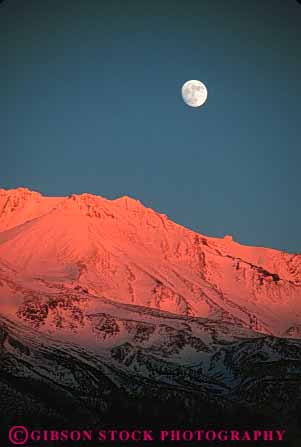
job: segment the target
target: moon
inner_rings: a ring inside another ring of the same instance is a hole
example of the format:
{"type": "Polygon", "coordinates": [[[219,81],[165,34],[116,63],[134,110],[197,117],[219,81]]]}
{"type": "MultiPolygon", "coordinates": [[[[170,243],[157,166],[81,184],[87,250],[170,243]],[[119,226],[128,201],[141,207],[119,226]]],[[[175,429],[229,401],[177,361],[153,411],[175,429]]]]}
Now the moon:
{"type": "Polygon", "coordinates": [[[184,101],[188,106],[193,107],[199,107],[203,105],[206,101],[207,100],[208,92],[206,86],[201,81],[197,80],[188,80],[190,81],[185,82],[182,87],[182,97],[184,101]]]}

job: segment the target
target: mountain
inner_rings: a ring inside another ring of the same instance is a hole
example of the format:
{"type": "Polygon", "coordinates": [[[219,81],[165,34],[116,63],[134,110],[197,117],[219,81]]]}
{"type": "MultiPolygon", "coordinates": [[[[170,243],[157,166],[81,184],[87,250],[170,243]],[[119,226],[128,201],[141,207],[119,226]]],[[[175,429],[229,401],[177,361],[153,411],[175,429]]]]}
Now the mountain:
{"type": "Polygon", "coordinates": [[[287,430],[284,446],[295,447],[300,446],[301,358],[301,270],[300,255],[259,247],[242,246],[228,236],[222,239],[206,237],[176,224],[163,215],[143,206],[139,201],[126,197],[110,200],[88,194],[50,198],[24,188],[0,191],[0,415],[2,428],[17,425],[46,429],[73,427],[126,429],[140,427],[153,429],[206,428],[287,430]]]}
{"type": "MultiPolygon", "coordinates": [[[[83,320],[73,317],[79,323],[70,328],[67,319],[59,326],[55,337],[35,330],[18,322],[0,316],[0,391],[1,395],[0,410],[2,424],[10,426],[16,424],[42,426],[43,429],[70,425],[87,428],[111,427],[114,421],[114,428],[140,426],[156,429],[176,427],[198,428],[213,427],[249,429],[256,427],[288,430],[291,436],[300,423],[301,373],[301,344],[299,340],[282,339],[264,335],[230,324],[200,318],[179,316],[152,309],[117,303],[95,298],[83,320]]],[[[75,312],[70,302],[63,305],[60,313],[75,312]]],[[[283,445],[296,446],[300,444],[287,443],[283,445]]]]}
{"type": "MultiPolygon", "coordinates": [[[[78,292],[123,303],[153,308],[185,316],[208,318],[231,323],[268,334],[289,337],[298,337],[301,333],[301,255],[287,253],[267,248],[243,246],[234,241],[232,237],[218,238],[206,237],[172,222],[167,216],[145,207],[137,200],[127,197],[111,200],[89,194],[73,195],[66,197],[47,197],[24,188],[12,190],[0,190],[0,308],[2,314],[14,316],[17,308],[31,305],[34,313],[35,307],[34,298],[42,294],[65,295],[78,292]]],[[[50,306],[45,304],[44,313],[54,313],[50,306]]]]}

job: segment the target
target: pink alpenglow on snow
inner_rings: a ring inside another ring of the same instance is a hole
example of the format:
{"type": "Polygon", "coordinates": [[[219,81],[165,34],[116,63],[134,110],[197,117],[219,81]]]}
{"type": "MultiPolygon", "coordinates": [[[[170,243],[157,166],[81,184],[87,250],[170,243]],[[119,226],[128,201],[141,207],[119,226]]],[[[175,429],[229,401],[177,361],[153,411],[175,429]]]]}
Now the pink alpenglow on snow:
{"type": "Polygon", "coordinates": [[[66,197],[47,197],[24,188],[12,190],[0,190],[0,312],[10,314],[17,303],[32,293],[57,293],[70,290],[123,303],[149,307],[187,316],[196,316],[231,322],[263,333],[297,337],[301,332],[301,256],[261,247],[243,246],[234,241],[232,237],[218,238],[207,237],[185,228],[171,221],[166,216],[144,206],[138,201],[128,197],[111,200],[89,194],[73,195],[66,197]]]}

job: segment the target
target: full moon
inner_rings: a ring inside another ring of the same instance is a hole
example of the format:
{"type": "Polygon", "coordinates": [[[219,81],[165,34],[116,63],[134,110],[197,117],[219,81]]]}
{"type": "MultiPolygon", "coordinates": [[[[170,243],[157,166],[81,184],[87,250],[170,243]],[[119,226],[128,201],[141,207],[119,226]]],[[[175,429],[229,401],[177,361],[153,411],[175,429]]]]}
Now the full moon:
{"type": "Polygon", "coordinates": [[[206,102],[208,94],[206,86],[200,81],[198,80],[190,80],[186,82],[185,82],[182,87],[182,97],[184,101],[188,106],[193,107],[200,107],[206,102]]]}

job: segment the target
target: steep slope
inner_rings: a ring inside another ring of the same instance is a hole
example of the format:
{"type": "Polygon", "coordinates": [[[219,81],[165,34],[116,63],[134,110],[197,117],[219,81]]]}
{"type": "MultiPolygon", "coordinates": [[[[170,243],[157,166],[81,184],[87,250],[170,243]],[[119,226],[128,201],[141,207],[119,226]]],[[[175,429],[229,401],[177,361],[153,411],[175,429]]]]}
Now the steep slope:
{"type": "Polygon", "coordinates": [[[102,313],[95,312],[84,322],[89,333],[90,346],[84,346],[82,328],[79,324],[73,333],[73,340],[62,340],[63,328],[56,332],[56,338],[0,316],[0,356],[1,360],[0,381],[0,413],[3,426],[17,424],[42,424],[43,428],[70,424],[77,427],[92,428],[129,426],[133,424],[136,429],[141,421],[144,428],[178,428],[184,423],[186,428],[206,428],[207,424],[213,423],[214,428],[236,426],[246,430],[248,426],[264,428],[285,428],[288,432],[287,438],[293,439],[292,432],[297,429],[300,419],[301,382],[300,377],[301,348],[300,341],[280,339],[268,336],[264,337],[246,330],[239,330],[231,325],[199,319],[172,315],[153,310],[103,301],[100,305],[102,313]]]}
{"type": "Polygon", "coordinates": [[[24,189],[9,191],[0,190],[0,204],[0,252],[0,307],[13,314],[15,302],[24,300],[30,290],[40,293],[51,292],[64,294],[71,290],[82,290],[96,296],[108,298],[121,302],[161,309],[183,315],[207,317],[235,323],[239,325],[268,333],[298,336],[301,319],[301,256],[259,247],[248,247],[238,244],[228,236],[223,239],[205,237],[172,222],[165,216],[143,206],[139,201],[126,197],[110,200],[88,194],[74,195],[64,198],[48,198],[24,189]]]}

